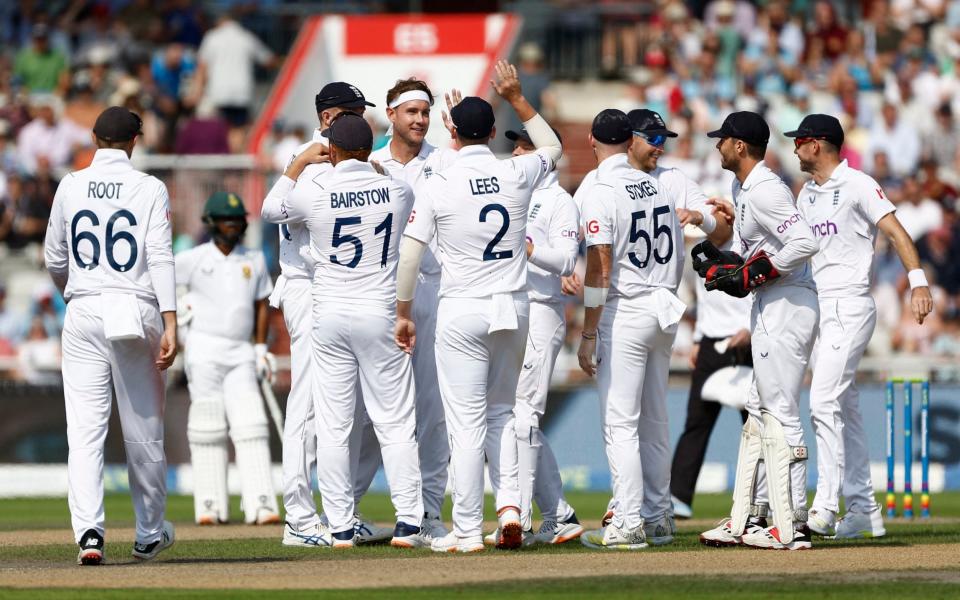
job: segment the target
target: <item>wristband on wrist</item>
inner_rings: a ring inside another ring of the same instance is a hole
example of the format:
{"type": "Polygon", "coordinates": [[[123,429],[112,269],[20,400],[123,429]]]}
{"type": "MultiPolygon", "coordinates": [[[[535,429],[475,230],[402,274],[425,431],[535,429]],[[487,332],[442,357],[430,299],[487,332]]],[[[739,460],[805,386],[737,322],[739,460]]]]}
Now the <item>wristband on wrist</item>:
{"type": "Polygon", "coordinates": [[[581,335],[582,338],[588,340],[594,340],[598,337],[596,331],[591,334],[585,333],[587,332],[582,332],[581,335]]]}
{"type": "Polygon", "coordinates": [[[606,301],[608,290],[608,288],[601,288],[586,286],[584,288],[584,306],[587,308],[596,308],[604,305],[606,301]]]}
{"type": "Polygon", "coordinates": [[[712,213],[705,212],[701,212],[703,218],[702,223],[698,226],[704,233],[708,235],[714,231],[716,227],[717,223],[716,219],[712,213]]]}
{"type": "Polygon", "coordinates": [[[923,270],[918,268],[909,271],[907,275],[911,290],[920,287],[928,287],[929,285],[924,273],[923,270]]]}

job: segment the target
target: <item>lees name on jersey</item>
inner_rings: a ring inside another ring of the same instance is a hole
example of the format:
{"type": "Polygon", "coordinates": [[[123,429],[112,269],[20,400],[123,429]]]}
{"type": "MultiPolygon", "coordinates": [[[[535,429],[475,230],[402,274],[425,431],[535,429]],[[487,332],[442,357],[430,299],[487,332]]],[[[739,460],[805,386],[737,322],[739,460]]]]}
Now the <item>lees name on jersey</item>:
{"type": "Polygon", "coordinates": [[[389,187],[384,187],[378,189],[338,192],[330,192],[330,204],[331,208],[351,208],[390,203],[389,187]]]}

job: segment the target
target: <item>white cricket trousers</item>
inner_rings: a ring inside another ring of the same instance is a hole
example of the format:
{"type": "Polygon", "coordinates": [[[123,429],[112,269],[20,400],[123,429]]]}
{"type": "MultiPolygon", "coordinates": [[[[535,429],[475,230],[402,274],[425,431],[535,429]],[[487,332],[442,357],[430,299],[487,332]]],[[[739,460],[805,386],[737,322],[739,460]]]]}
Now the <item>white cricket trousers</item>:
{"type": "Polygon", "coordinates": [[[842,490],[845,497],[847,510],[856,505],[856,511],[867,512],[875,507],[866,436],[859,407],[859,393],[855,381],[857,369],[876,325],[876,307],[872,296],[861,296],[819,299],[820,315],[819,337],[814,354],[810,401],[810,409],[817,447],[818,482],[813,507],[839,512],[839,497],[842,490]]]}
{"type": "Polygon", "coordinates": [[[518,380],[522,365],[528,328],[529,304],[525,292],[513,293],[513,307],[516,313],[517,328],[490,332],[495,302],[493,298],[441,298],[438,309],[436,351],[440,390],[444,406],[451,453],[451,476],[453,483],[453,522],[455,535],[462,537],[480,535],[482,531],[484,488],[483,467],[486,454],[497,509],[520,506],[518,471],[517,440],[514,425],[514,411],[518,380]]]}
{"type": "Polygon", "coordinates": [[[563,521],[573,516],[573,510],[565,500],[562,490],[562,482],[556,461],[549,444],[540,427],[540,422],[545,412],[551,378],[556,360],[563,345],[566,329],[564,304],[531,301],[530,307],[529,329],[521,374],[518,381],[515,426],[518,442],[522,524],[529,529],[532,523],[532,501],[536,500],[545,521],[563,521]]]}
{"type": "MultiPolygon", "coordinates": [[[[284,432],[282,462],[283,501],[286,513],[286,521],[298,529],[304,529],[320,521],[313,495],[312,481],[316,462],[316,448],[318,431],[315,424],[311,374],[312,354],[312,301],[311,280],[307,278],[282,278],[277,284],[280,308],[291,340],[291,386],[285,408],[284,432]]],[[[355,419],[356,423],[351,435],[350,449],[355,490],[355,504],[359,502],[372,480],[380,463],[380,448],[363,406],[358,388],[357,394],[358,412],[355,419]]]]}
{"type": "Polygon", "coordinates": [[[420,527],[423,515],[421,479],[415,434],[415,408],[413,375],[410,357],[395,346],[393,335],[395,316],[392,310],[373,308],[361,310],[355,305],[343,306],[329,302],[315,302],[313,308],[313,363],[314,407],[318,429],[317,450],[318,483],[332,533],[346,531],[352,528],[355,509],[354,484],[351,473],[350,440],[356,413],[356,390],[358,382],[363,394],[364,404],[380,444],[387,479],[398,522],[420,527]]]}
{"type": "Polygon", "coordinates": [[[76,542],[88,528],[104,534],[103,451],[111,409],[111,391],[115,392],[127,458],[129,483],[135,514],[137,543],[151,543],[160,539],[166,504],[166,462],[163,445],[164,431],[165,373],[158,371],[155,363],[163,331],[162,320],[157,305],[143,300],[138,301],[145,339],[107,341],[104,332],[104,316],[112,307],[102,306],[101,295],[74,297],[67,306],[62,337],[62,365],[69,451],[68,459],[69,505],[76,542]]]}
{"type": "MultiPolygon", "coordinates": [[[[816,290],[806,287],[790,285],[774,285],[759,289],[755,294],[751,312],[752,345],[755,391],[749,395],[745,410],[762,422],[761,411],[768,412],[780,422],[788,445],[804,446],[803,431],[799,411],[800,394],[819,321],[819,310],[816,290]]],[[[792,495],[792,507],[795,511],[806,508],[806,460],[789,464],[792,495]]],[[[758,482],[756,498],[765,502],[765,487],[758,482]]]]}
{"type": "Polygon", "coordinates": [[[657,314],[658,306],[652,294],[644,294],[633,298],[613,298],[605,304],[598,330],[597,359],[597,379],[600,399],[602,432],[611,473],[614,496],[614,523],[621,527],[634,528],[643,523],[645,505],[660,507],[670,501],[670,474],[671,458],[666,400],[670,358],[677,327],[661,328],[657,314]]]}

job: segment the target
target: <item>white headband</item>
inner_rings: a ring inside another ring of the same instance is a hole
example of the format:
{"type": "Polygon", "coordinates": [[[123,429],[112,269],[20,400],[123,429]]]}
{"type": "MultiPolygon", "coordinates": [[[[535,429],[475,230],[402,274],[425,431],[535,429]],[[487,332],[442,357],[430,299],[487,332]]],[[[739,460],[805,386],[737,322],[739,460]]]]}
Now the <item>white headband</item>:
{"type": "Polygon", "coordinates": [[[393,101],[389,103],[388,107],[393,109],[406,102],[414,100],[421,100],[426,102],[432,106],[433,102],[429,94],[421,90],[411,90],[402,93],[393,101]]]}

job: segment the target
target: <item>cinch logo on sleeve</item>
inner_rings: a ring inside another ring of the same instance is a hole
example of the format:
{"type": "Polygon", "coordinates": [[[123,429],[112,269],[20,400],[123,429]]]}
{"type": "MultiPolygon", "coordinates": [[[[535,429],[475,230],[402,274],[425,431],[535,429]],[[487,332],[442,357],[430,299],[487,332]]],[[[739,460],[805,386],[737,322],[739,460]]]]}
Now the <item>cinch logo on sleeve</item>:
{"type": "Polygon", "coordinates": [[[836,235],[838,231],[837,225],[828,220],[821,223],[815,224],[810,227],[815,236],[820,237],[824,237],[830,235],[836,235]]]}
{"type": "Polygon", "coordinates": [[[587,224],[586,229],[588,233],[595,234],[599,232],[599,222],[596,220],[590,220],[587,224]]]}
{"type": "Polygon", "coordinates": [[[560,233],[562,238],[571,239],[578,239],[578,230],[564,230],[560,233]]]}
{"type": "Polygon", "coordinates": [[[791,225],[800,221],[801,217],[799,213],[795,213],[786,220],[777,228],[777,232],[783,234],[791,225]]]}

